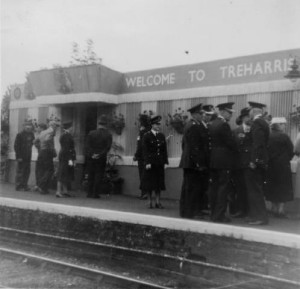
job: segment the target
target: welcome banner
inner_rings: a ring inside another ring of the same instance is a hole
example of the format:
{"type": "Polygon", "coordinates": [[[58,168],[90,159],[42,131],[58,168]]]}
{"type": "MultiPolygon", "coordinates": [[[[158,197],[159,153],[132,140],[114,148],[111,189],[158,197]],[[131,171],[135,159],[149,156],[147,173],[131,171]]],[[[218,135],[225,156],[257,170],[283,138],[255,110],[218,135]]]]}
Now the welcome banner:
{"type": "Polygon", "coordinates": [[[162,90],[183,89],[189,88],[236,84],[254,82],[259,82],[277,80],[282,80],[287,72],[292,61],[295,56],[300,57],[300,49],[289,50],[262,54],[261,54],[222,60],[179,66],[155,69],[144,71],[133,72],[124,74],[122,89],[122,93],[127,93],[162,90]]]}

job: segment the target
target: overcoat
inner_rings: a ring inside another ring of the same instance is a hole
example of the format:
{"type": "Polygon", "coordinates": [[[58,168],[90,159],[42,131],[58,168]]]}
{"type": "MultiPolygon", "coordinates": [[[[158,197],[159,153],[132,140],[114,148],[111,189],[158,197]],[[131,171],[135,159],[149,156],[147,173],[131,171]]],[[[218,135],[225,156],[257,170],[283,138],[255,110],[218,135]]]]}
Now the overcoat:
{"type": "Polygon", "coordinates": [[[59,142],[60,140],[61,149],[59,153],[59,163],[57,177],[59,181],[66,182],[72,181],[74,178],[74,166],[69,166],[69,161],[75,161],[76,159],[76,154],[74,144],[74,140],[71,134],[67,132],[66,132],[61,135],[59,142]]]}
{"type": "MultiPolygon", "coordinates": [[[[88,159],[92,159],[90,158],[95,154],[99,154],[100,158],[106,158],[107,154],[109,151],[111,147],[112,143],[112,136],[110,132],[107,129],[103,128],[99,128],[99,129],[91,131],[88,135],[86,145],[86,154],[88,159]]],[[[93,160],[96,161],[98,160],[93,160]]]]}
{"type": "Polygon", "coordinates": [[[270,135],[268,147],[269,156],[269,160],[267,174],[266,199],[270,201],[279,203],[283,202],[292,201],[293,199],[292,176],[290,162],[293,156],[293,144],[289,137],[284,133],[277,131],[272,131],[270,135]]]}
{"type": "Polygon", "coordinates": [[[139,134],[137,138],[137,144],[136,151],[134,156],[137,161],[143,161],[142,143],[142,141],[144,134],[149,130],[147,129],[143,129],[139,131],[139,134]]]}
{"type": "Polygon", "coordinates": [[[141,184],[141,189],[148,192],[154,190],[158,191],[165,190],[164,165],[168,164],[168,160],[167,147],[166,140],[164,134],[158,132],[155,136],[152,131],[148,131],[144,136],[142,142],[142,147],[144,162],[144,166],[151,163],[151,169],[145,169],[143,173],[141,184]]]}
{"type": "Polygon", "coordinates": [[[182,154],[179,167],[185,169],[195,169],[201,167],[209,168],[209,158],[210,154],[209,147],[209,135],[208,128],[204,126],[204,124],[193,119],[191,119],[185,127],[184,132],[182,143],[182,154]]]}
{"type": "Polygon", "coordinates": [[[23,161],[31,161],[32,153],[32,149],[34,138],[34,134],[31,132],[21,131],[23,132],[18,133],[16,137],[14,145],[14,149],[16,154],[16,159],[23,159],[23,161]]]}
{"type": "Polygon", "coordinates": [[[245,132],[243,126],[241,125],[239,126],[233,130],[233,135],[234,135],[237,146],[237,151],[235,164],[234,169],[248,168],[251,160],[252,142],[251,133],[249,132],[245,132]]]}
{"type": "Polygon", "coordinates": [[[251,129],[251,134],[253,146],[252,147],[251,158],[251,162],[255,163],[258,167],[266,168],[268,163],[268,151],[267,147],[270,131],[268,123],[262,118],[260,117],[261,118],[256,118],[253,122],[251,129]]]}
{"type": "Polygon", "coordinates": [[[211,124],[209,127],[209,131],[211,139],[211,146],[212,146],[211,150],[210,169],[232,169],[234,165],[235,160],[234,156],[237,151],[237,146],[230,127],[226,120],[218,116],[211,124]]]}
{"type": "Polygon", "coordinates": [[[142,145],[143,156],[145,165],[147,164],[151,164],[162,165],[168,164],[168,158],[166,140],[164,134],[160,133],[160,132],[155,136],[152,131],[148,131],[144,136],[143,138],[142,145]]]}

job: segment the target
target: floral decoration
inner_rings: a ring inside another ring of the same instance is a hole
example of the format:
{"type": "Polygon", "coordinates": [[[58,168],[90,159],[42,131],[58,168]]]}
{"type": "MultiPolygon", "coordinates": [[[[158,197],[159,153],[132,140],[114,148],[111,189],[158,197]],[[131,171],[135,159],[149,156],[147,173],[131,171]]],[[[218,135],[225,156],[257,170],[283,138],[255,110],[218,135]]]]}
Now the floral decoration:
{"type": "Polygon", "coordinates": [[[166,120],[166,124],[167,126],[171,126],[177,133],[182,134],[183,134],[184,128],[188,120],[188,116],[185,112],[184,110],[183,110],[179,107],[180,108],[176,109],[174,115],[168,114],[168,119],[166,120]]]}
{"type": "Polygon", "coordinates": [[[291,121],[296,122],[294,123],[300,124],[300,106],[296,107],[296,105],[293,105],[294,108],[295,106],[295,111],[294,111],[290,113],[290,117],[291,121]]]}
{"type": "Polygon", "coordinates": [[[144,110],[143,113],[141,113],[139,114],[136,122],[135,121],[135,125],[139,125],[142,122],[149,122],[149,126],[150,125],[150,121],[152,116],[156,114],[151,110],[147,111],[148,110],[144,110]]]}
{"type": "Polygon", "coordinates": [[[51,114],[49,118],[46,119],[48,125],[50,121],[53,121],[57,123],[57,125],[60,121],[60,119],[56,116],[53,114],[51,114]]]}
{"type": "Polygon", "coordinates": [[[115,131],[116,134],[121,135],[123,130],[125,126],[125,119],[123,114],[119,113],[120,114],[113,113],[113,114],[109,120],[109,121],[108,125],[111,130],[115,131]]]}

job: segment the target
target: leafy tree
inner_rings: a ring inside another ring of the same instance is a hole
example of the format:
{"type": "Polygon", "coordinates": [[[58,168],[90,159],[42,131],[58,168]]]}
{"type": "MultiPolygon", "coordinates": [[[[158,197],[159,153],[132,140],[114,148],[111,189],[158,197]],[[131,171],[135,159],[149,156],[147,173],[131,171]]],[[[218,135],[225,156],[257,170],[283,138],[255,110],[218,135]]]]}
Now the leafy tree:
{"type": "Polygon", "coordinates": [[[12,86],[8,86],[6,91],[4,95],[3,96],[1,104],[1,131],[7,133],[8,133],[9,129],[9,104],[10,104],[12,88],[14,86],[10,85],[12,86]]]}
{"type": "Polygon", "coordinates": [[[95,51],[94,50],[94,43],[92,39],[88,39],[86,42],[86,49],[84,49],[81,53],[79,45],[77,42],[73,42],[72,45],[72,52],[70,64],[72,66],[81,65],[96,64],[100,64],[102,63],[102,59],[98,57],[95,51]]]}
{"type": "Polygon", "coordinates": [[[7,162],[9,147],[9,106],[11,98],[12,85],[11,87],[10,85],[3,96],[1,103],[1,148],[0,153],[1,151],[0,164],[0,176],[1,180],[6,180],[7,174],[7,162]]]}

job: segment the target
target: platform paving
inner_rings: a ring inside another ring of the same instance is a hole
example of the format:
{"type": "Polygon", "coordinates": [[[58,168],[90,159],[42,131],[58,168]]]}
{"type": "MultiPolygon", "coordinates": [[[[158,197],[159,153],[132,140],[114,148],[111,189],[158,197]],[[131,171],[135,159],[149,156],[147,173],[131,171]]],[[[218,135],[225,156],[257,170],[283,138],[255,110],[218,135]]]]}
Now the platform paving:
{"type": "MultiPolygon", "coordinates": [[[[73,197],[67,198],[55,198],[55,191],[50,191],[50,194],[46,195],[41,195],[40,193],[33,191],[23,192],[25,191],[15,191],[13,184],[5,183],[0,183],[0,198],[6,198],[49,203],[80,207],[90,208],[102,210],[110,210],[114,211],[135,213],[143,215],[161,216],[173,218],[178,218],[182,220],[179,216],[179,201],[166,199],[162,198],[162,202],[165,208],[166,209],[149,209],[146,200],[141,200],[137,197],[125,195],[101,195],[101,199],[94,199],[86,198],[85,192],[80,191],[72,192],[73,197]]],[[[233,219],[229,226],[239,226],[259,229],[264,230],[276,231],[285,233],[298,234],[300,235],[300,219],[298,214],[293,214],[287,219],[277,218],[270,216],[270,221],[269,225],[263,226],[248,226],[243,219],[233,219]]],[[[206,222],[210,223],[207,217],[206,222]]]]}

